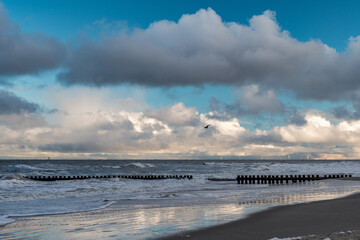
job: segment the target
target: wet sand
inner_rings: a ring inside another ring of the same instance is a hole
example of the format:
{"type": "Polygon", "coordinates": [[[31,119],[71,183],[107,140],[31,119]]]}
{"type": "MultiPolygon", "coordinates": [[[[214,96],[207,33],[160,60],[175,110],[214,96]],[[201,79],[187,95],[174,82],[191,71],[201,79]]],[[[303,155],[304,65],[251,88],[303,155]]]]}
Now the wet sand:
{"type": "MultiPolygon", "coordinates": [[[[231,240],[235,239],[240,240],[250,240],[293,237],[315,235],[319,235],[319,237],[313,236],[302,238],[305,239],[324,239],[324,236],[329,236],[334,233],[340,237],[344,237],[346,235],[336,234],[338,232],[345,232],[360,229],[360,194],[355,194],[344,198],[285,206],[274,207],[262,212],[255,213],[247,218],[240,220],[199,230],[186,232],[169,237],[161,238],[163,240],[191,239],[202,240],[231,240]]],[[[360,233],[358,232],[350,232],[345,239],[352,239],[351,235],[360,233]]],[[[356,237],[354,239],[360,239],[356,237]]]]}

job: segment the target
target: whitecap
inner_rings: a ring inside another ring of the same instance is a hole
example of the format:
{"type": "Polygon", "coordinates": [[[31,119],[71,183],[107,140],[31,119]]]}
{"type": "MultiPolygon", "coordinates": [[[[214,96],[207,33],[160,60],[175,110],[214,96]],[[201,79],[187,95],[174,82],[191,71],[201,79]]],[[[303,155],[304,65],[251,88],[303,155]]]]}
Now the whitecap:
{"type": "Polygon", "coordinates": [[[152,164],[148,163],[143,163],[137,162],[135,163],[131,163],[126,165],[126,167],[135,168],[142,168],[140,169],[147,168],[151,168],[156,167],[152,164]]]}
{"type": "Polygon", "coordinates": [[[15,221],[16,220],[12,219],[5,215],[1,216],[0,214],[0,226],[3,226],[10,223],[15,221]]]}
{"type": "Polygon", "coordinates": [[[23,164],[18,164],[13,166],[16,167],[14,168],[29,170],[42,170],[42,168],[40,168],[36,167],[23,164]]]}

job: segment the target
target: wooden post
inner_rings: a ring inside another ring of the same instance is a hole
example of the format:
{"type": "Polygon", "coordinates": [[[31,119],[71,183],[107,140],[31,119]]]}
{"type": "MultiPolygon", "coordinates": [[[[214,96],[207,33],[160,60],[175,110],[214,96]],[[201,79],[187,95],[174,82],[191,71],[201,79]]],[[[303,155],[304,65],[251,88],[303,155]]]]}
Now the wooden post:
{"type": "Polygon", "coordinates": [[[266,175],[264,177],[264,183],[267,184],[269,183],[269,177],[270,176],[266,175]]]}
{"type": "Polygon", "coordinates": [[[294,183],[297,183],[298,177],[298,175],[294,175],[293,180],[294,183]]]}

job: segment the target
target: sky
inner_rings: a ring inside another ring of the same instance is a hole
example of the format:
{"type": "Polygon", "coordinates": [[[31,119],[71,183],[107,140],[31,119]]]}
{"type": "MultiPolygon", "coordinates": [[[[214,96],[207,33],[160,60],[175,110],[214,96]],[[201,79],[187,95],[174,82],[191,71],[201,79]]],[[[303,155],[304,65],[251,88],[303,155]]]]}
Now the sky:
{"type": "Polygon", "coordinates": [[[360,159],[360,51],[360,16],[356,11],[360,6],[358,1],[183,1],[177,0],[128,1],[2,0],[0,6],[0,158],[69,159],[360,159]]]}

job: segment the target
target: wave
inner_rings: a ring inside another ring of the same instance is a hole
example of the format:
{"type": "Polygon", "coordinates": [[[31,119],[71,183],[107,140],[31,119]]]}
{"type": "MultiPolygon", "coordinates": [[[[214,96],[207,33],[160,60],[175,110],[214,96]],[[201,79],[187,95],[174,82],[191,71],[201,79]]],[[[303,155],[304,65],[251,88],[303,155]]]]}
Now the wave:
{"type": "Polygon", "coordinates": [[[236,165],[238,163],[233,163],[217,162],[204,162],[201,164],[210,166],[214,166],[217,165],[215,166],[227,167],[232,165],[236,165]]]}
{"type": "Polygon", "coordinates": [[[52,215],[57,214],[74,213],[91,211],[96,210],[103,209],[117,202],[115,201],[111,201],[105,200],[106,201],[103,201],[107,203],[97,207],[89,207],[88,209],[74,210],[51,211],[47,212],[33,212],[25,214],[19,214],[13,213],[15,214],[0,215],[0,226],[3,226],[10,223],[14,222],[16,220],[12,218],[15,217],[22,217],[37,216],[52,215]]]}
{"type": "Polygon", "coordinates": [[[203,165],[215,165],[217,163],[213,162],[203,162],[203,165]]]}
{"type": "Polygon", "coordinates": [[[120,166],[101,166],[104,168],[117,169],[123,168],[120,166]]]}
{"type": "Polygon", "coordinates": [[[130,168],[139,169],[149,168],[153,168],[156,167],[152,164],[148,163],[143,163],[138,162],[134,163],[131,163],[126,165],[126,167],[130,168]]]}
{"type": "Polygon", "coordinates": [[[15,220],[10,218],[7,216],[6,215],[2,216],[0,214],[0,226],[3,226],[10,223],[14,222],[15,220]]]}
{"type": "Polygon", "coordinates": [[[25,170],[43,170],[43,168],[36,167],[24,164],[18,164],[13,166],[16,167],[14,168],[25,170]]]}
{"type": "Polygon", "coordinates": [[[23,176],[19,174],[15,174],[13,175],[9,175],[2,178],[5,180],[13,180],[11,179],[19,180],[23,180],[26,178],[23,178],[23,176]]]}

